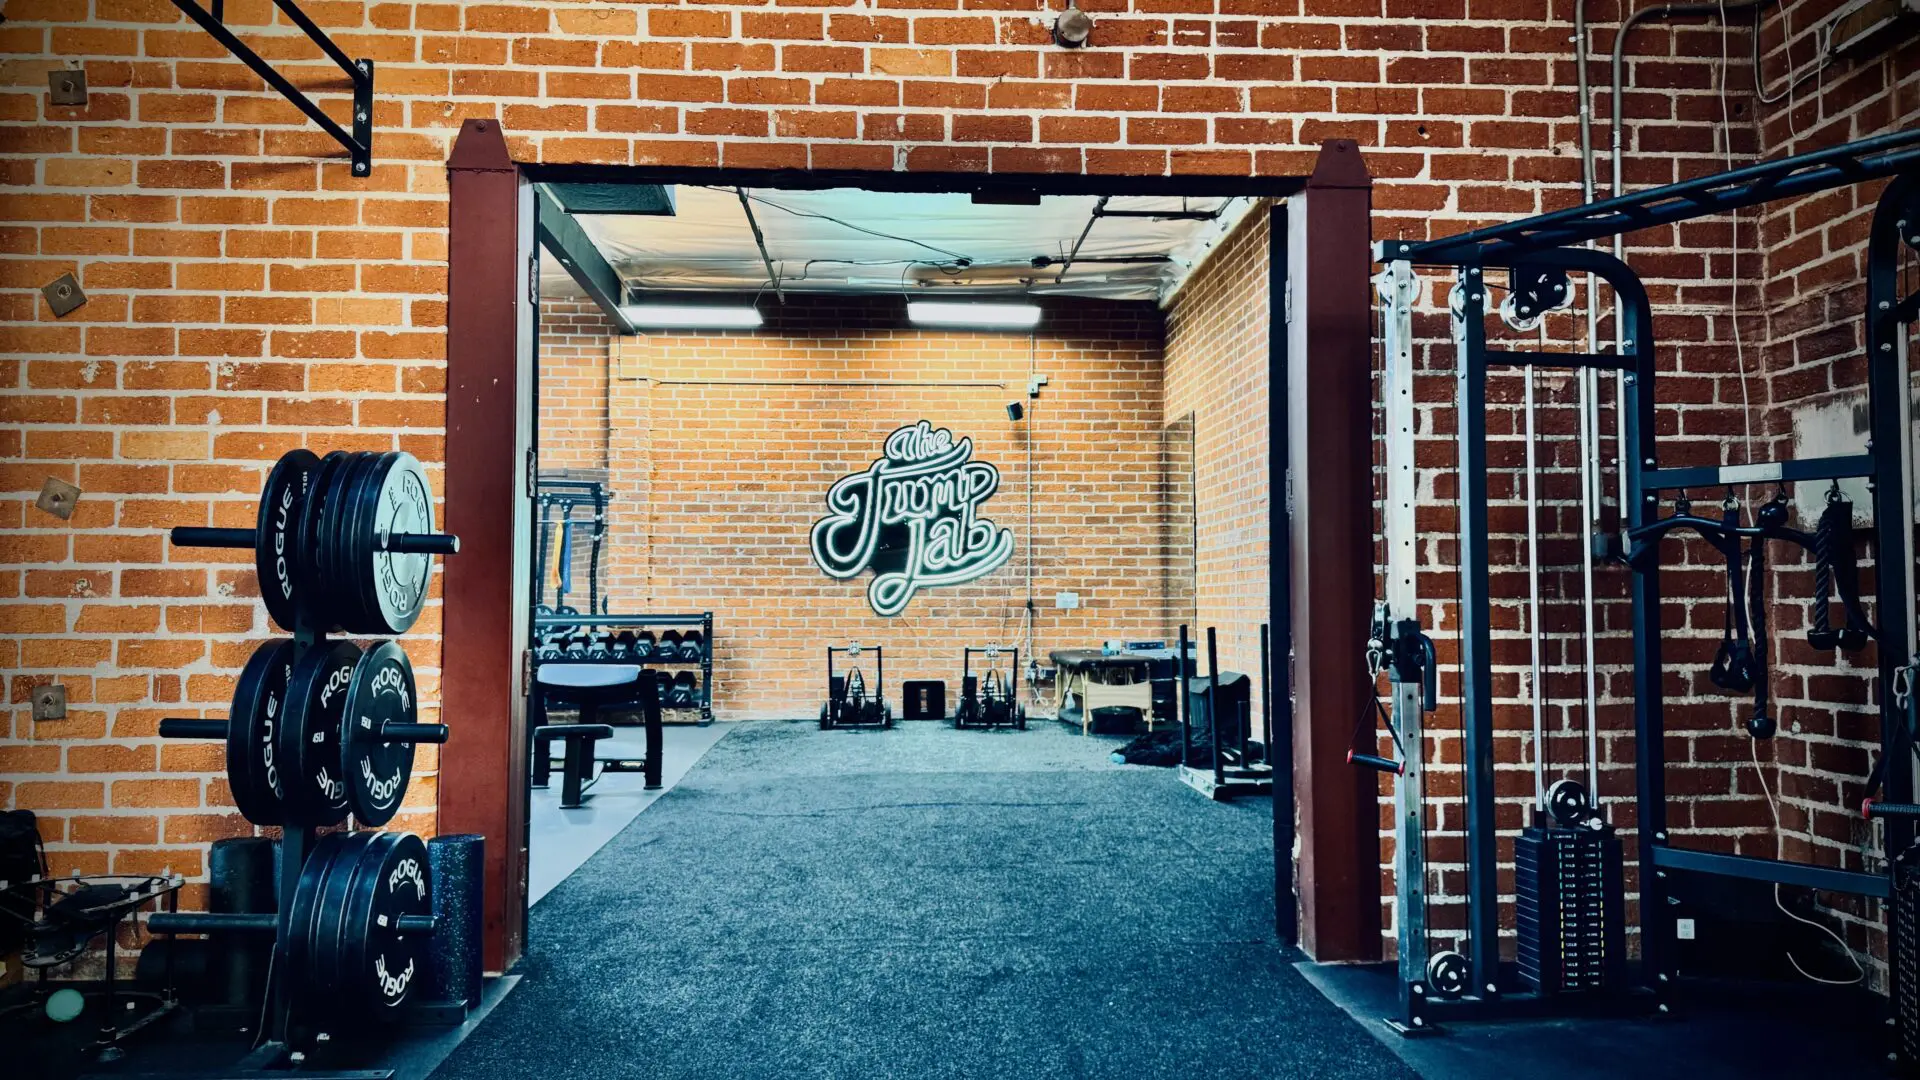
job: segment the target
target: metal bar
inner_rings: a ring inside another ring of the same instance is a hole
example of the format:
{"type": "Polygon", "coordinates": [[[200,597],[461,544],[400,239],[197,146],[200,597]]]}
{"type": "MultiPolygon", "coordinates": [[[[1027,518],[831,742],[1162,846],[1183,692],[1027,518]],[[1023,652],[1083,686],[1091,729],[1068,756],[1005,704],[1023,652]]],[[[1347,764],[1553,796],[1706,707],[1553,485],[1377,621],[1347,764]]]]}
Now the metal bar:
{"type": "MultiPolygon", "coordinates": [[[[1920,312],[1901,298],[1902,262],[1908,257],[1902,241],[1920,246],[1920,173],[1896,178],[1882,194],[1872,219],[1867,257],[1865,332],[1869,385],[1869,435],[1877,464],[1872,495],[1875,537],[1876,619],[1879,624],[1878,673],[1882,799],[1893,804],[1914,802],[1914,755],[1905,728],[1908,721],[1893,691],[1898,671],[1920,654],[1920,620],[1915,611],[1913,516],[1916,476],[1911,433],[1914,428],[1908,325],[1920,312]]],[[[1881,839],[1885,883],[1891,886],[1895,856],[1913,846],[1916,829],[1912,818],[1884,818],[1881,839]]],[[[1888,965],[1888,998],[1896,1003],[1913,995],[1899,964],[1888,965]]],[[[1901,905],[1888,905],[1887,937],[1893,941],[1912,931],[1902,924],[1901,905]]]]}
{"type": "MultiPolygon", "coordinates": [[[[1418,620],[1415,442],[1417,438],[1411,320],[1417,287],[1411,264],[1401,259],[1388,264],[1377,283],[1384,306],[1382,326],[1384,425],[1386,484],[1382,516],[1385,552],[1385,611],[1374,621],[1388,629],[1400,621],[1418,620]]],[[[1402,770],[1394,785],[1395,909],[1400,1016],[1411,1025],[1420,1002],[1414,987],[1425,982],[1428,946],[1423,833],[1425,812],[1424,718],[1418,679],[1404,680],[1396,667],[1392,672],[1391,716],[1395,730],[1401,734],[1402,770]]]]}
{"type": "Polygon", "coordinates": [[[565,211],[544,187],[535,186],[536,212],[536,234],[540,243],[581,287],[622,334],[631,335],[639,333],[639,327],[628,318],[622,307],[626,298],[624,283],[574,217],[565,211]]]}
{"type": "MultiPolygon", "coordinates": [[[[1275,934],[1284,945],[1298,945],[1299,931],[1294,860],[1295,832],[1295,798],[1291,662],[1292,640],[1291,493],[1293,488],[1289,452],[1288,318],[1287,202],[1277,202],[1269,209],[1268,282],[1268,342],[1269,444],[1268,457],[1269,617],[1273,624],[1270,644],[1263,640],[1263,669],[1278,668],[1279,697],[1268,704],[1267,759],[1272,767],[1272,796],[1275,869],[1275,934]]],[[[1265,680],[1263,694],[1270,694],[1275,681],[1265,680]]],[[[1184,679],[1184,654],[1176,661],[1184,679]]]]}
{"type": "Polygon", "coordinates": [[[775,293],[777,302],[784,305],[784,294],[778,273],[770,257],[762,231],[753,212],[750,199],[742,188],[735,186],[735,191],[755,241],[767,273],[770,285],[775,293]]]}
{"type": "Polygon", "coordinates": [[[1876,476],[1876,457],[1871,454],[1857,455],[1753,463],[1748,465],[1644,470],[1640,476],[1642,490],[1651,491],[1690,488],[1716,488],[1730,485],[1819,480],[1876,476]]]}
{"type": "Polygon", "coordinates": [[[1489,349],[1485,354],[1485,362],[1489,365],[1511,365],[1535,368],[1555,368],[1616,370],[1630,366],[1630,362],[1617,354],[1580,352],[1527,352],[1489,349]]]}
{"type": "Polygon", "coordinates": [[[334,62],[358,82],[363,77],[353,62],[298,6],[293,0],[273,0],[276,7],[282,12],[316,44],[334,62]]]}
{"type": "MultiPolygon", "coordinates": [[[[364,137],[357,137],[343,129],[314,102],[235,35],[214,15],[190,0],[172,0],[173,4],[350,153],[354,174],[365,176],[370,170],[371,139],[369,126],[364,137]]],[[[287,13],[352,79],[354,86],[354,115],[356,127],[371,123],[372,66],[370,60],[351,61],[288,0],[275,0],[276,6],[287,13]]]]}
{"type": "Polygon", "coordinates": [[[1096,221],[1100,218],[1111,197],[1103,195],[1098,200],[1082,232],[1075,242],[1055,279],[1056,286],[1063,280],[1096,221]]]}
{"type": "MultiPolygon", "coordinates": [[[[1637,840],[1642,859],[1663,845],[1667,839],[1666,766],[1664,735],[1664,686],[1660,614],[1662,594],[1660,569],[1656,559],[1632,575],[1630,587],[1633,638],[1637,840]]],[[[1616,295],[1621,322],[1631,322],[1638,370],[1621,379],[1625,395],[1620,401],[1621,436],[1630,448],[1631,459],[1619,462],[1625,492],[1622,523],[1630,530],[1658,516],[1658,506],[1650,501],[1642,480],[1657,461],[1655,453],[1654,349],[1649,301],[1640,280],[1621,262],[1616,273],[1605,276],[1616,295]]],[[[1664,877],[1642,872],[1639,878],[1644,982],[1666,1008],[1665,996],[1677,974],[1673,921],[1664,877]]]]}
{"type": "Polygon", "coordinates": [[[1657,844],[1651,848],[1653,866],[1871,897],[1886,898],[1891,895],[1890,880],[1886,874],[1857,872],[1780,860],[1692,850],[1657,844]]]}
{"type": "Polygon", "coordinates": [[[1100,218],[1142,218],[1158,220],[1182,220],[1205,221],[1217,220],[1221,211],[1160,211],[1138,210],[1108,210],[1097,207],[1093,216],[1100,218]]]}
{"type": "Polygon", "coordinates": [[[1529,253],[1620,233],[1839,187],[1900,172],[1920,162],[1920,126],[1834,147],[1633,193],[1423,243],[1384,241],[1384,256],[1404,257],[1425,265],[1494,265],[1529,253]]]}
{"type": "Polygon", "coordinates": [[[542,615],[534,617],[534,626],[540,629],[582,626],[598,626],[624,628],[655,626],[683,626],[704,625],[705,614],[633,615],[582,614],[578,615],[542,615]]]}
{"type": "Polygon", "coordinates": [[[1461,588],[1460,635],[1463,796],[1465,800],[1468,909],[1467,930],[1471,943],[1472,993],[1497,994],[1499,965],[1498,864],[1495,800],[1491,619],[1488,547],[1485,326],[1485,287],[1479,266],[1461,268],[1452,296],[1454,333],[1457,345],[1458,507],[1461,588]]]}
{"type": "Polygon", "coordinates": [[[1527,519],[1525,536],[1529,586],[1527,619],[1530,648],[1530,698],[1533,745],[1532,749],[1535,803],[1537,811],[1547,809],[1544,753],[1545,741],[1543,675],[1543,637],[1541,623],[1538,514],[1539,510],[1536,450],[1536,411],[1534,373],[1529,367],[1521,373],[1524,380],[1525,495],[1527,519]]]}

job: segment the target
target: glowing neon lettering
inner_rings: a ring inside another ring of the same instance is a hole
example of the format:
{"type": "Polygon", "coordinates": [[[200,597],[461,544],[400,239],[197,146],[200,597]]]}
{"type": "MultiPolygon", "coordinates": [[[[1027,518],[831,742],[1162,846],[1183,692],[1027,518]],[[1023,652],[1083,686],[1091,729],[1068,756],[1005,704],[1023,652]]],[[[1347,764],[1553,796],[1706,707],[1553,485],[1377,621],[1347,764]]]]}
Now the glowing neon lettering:
{"type": "Polygon", "coordinates": [[[921,588],[955,585],[978,579],[1005,564],[1013,554],[1013,532],[978,514],[979,507],[998,490],[999,474],[992,464],[972,460],[972,442],[924,421],[895,430],[885,441],[882,455],[865,470],[836,480],[827,494],[828,515],[813,524],[810,541],[814,562],[831,578],[844,581],[871,569],[876,573],[868,589],[869,604],[877,616],[897,616],[921,588]]]}

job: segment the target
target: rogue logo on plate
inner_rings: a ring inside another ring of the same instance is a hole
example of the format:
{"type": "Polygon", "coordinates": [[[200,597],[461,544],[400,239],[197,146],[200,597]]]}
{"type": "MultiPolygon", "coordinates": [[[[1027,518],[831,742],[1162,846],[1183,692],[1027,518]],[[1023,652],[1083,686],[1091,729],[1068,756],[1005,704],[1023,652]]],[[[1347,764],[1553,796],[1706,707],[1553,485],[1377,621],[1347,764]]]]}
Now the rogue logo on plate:
{"type": "Polygon", "coordinates": [[[992,464],[972,460],[972,442],[923,421],[895,430],[884,442],[883,455],[862,471],[836,480],[827,495],[829,514],[812,525],[810,540],[813,561],[831,578],[844,581],[870,569],[876,573],[868,589],[868,602],[877,616],[898,616],[919,589],[960,584],[980,578],[1008,562],[1014,547],[1013,534],[977,512],[999,487],[999,473],[992,464]]]}

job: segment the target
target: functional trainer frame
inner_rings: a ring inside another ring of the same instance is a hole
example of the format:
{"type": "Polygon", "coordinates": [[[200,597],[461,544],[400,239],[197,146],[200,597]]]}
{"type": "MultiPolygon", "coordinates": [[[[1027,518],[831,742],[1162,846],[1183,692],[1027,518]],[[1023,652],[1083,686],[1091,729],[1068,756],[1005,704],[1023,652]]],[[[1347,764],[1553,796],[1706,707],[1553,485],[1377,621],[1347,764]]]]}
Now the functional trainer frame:
{"type": "MultiPolygon", "coordinates": [[[[1900,245],[1920,249],[1920,128],[1744,168],[1424,243],[1389,241],[1376,244],[1385,309],[1386,601],[1380,618],[1394,689],[1393,719],[1410,758],[1396,789],[1401,1006],[1397,1026],[1421,1030],[1442,1016],[1488,1017],[1536,997],[1515,991],[1499,960],[1487,510],[1486,377],[1495,367],[1531,367],[1618,372],[1625,532],[1657,521],[1660,491],[1859,477],[1873,482],[1881,735],[1886,871],[1870,873],[1673,847],[1667,833],[1659,569],[1652,559],[1634,571],[1632,594],[1642,981],[1660,1010],[1667,1011],[1678,972],[1666,872],[1676,869],[1883,898],[1890,896],[1893,857],[1913,843],[1913,768],[1894,680],[1915,658],[1911,431],[1906,327],[1920,317],[1920,296],[1898,296],[1900,245]],[[1641,281],[1623,261],[1580,244],[1608,236],[1893,176],[1874,217],[1868,253],[1867,346],[1870,437],[1867,454],[1698,468],[1660,468],[1655,425],[1656,366],[1651,307],[1641,281]],[[1459,446],[1461,699],[1471,979],[1460,997],[1436,1001],[1427,985],[1424,879],[1419,840],[1424,811],[1421,717],[1425,708],[1409,636],[1419,636],[1413,454],[1415,436],[1411,321],[1415,266],[1451,266],[1457,274],[1452,306],[1458,368],[1456,401],[1459,446]],[[1510,283],[1588,274],[1609,284],[1615,295],[1618,352],[1550,353],[1489,347],[1485,319],[1488,270],[1508,271],[1510,283]]],[[[1598,536],[1615,555],[1627,550],[1617,537],[1598,536]]],[[[1894,1001],[1902,994],[1898,968],[1889,968],[1894,1001]]]]}

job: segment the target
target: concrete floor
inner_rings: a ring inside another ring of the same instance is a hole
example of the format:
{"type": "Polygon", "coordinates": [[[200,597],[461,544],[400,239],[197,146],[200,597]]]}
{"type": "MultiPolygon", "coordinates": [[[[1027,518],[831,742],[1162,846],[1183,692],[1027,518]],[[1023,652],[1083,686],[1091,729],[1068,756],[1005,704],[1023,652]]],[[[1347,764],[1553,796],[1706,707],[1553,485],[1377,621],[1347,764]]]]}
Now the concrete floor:
{"type": "MultiPolygon", "coordinates": [[[[529,904],[536,904],[676,783],[735,725],[718,722],[704,726],[670,725],[663,729],[662,789],[646,791],[642,773],[616,773],[605,775],[593,786],[581,808],[568,810],[559,808],[560,783],[557,765],[549,788],[533,791],[529,822],[529,904]]],[[[644,731],[636,727],[618,727],[613,737],[600,741],[595,752],[601,759],[644,758],[644,731]]]]}

